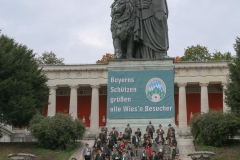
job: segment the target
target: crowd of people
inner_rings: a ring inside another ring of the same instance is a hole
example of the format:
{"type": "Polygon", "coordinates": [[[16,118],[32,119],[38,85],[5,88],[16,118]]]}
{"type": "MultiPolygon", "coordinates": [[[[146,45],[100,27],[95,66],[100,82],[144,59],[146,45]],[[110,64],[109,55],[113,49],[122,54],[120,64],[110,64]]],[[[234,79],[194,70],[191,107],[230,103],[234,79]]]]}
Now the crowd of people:
{"type": "Polygon", "coordinates": [[[167,150],[170,160],[179,160],[179,151],[177,147],[177,142],[175,138],[175,129],[169,123],[168,130],[166,134],[166,138],[163,137],[165,133],[163,129],[161,123],[156,131],[157,136],[155,139],[152,134],[155,133],[155,129],[150,120],[148,127],[146,127],[146,132],[142,135],[140,128],[139,128],[133,133],[131,128],[128,123],[123,133],[117,131],[114,126],[109,133],[107,127],[105,126],[101,129],[101,133],[97,137],[93,146],[93,151],[89,146],[89,144],[86,144],[84,150],[83,155],[86,160],[134,160],[138,159],[143,160],[163,160],[167,150]]]}

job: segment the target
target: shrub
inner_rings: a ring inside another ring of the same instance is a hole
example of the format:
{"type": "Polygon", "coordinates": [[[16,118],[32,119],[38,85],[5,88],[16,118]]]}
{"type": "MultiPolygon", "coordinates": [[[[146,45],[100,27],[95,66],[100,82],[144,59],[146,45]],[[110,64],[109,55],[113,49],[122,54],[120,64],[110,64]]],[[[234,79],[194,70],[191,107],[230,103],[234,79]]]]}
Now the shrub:
{"type": "Polygon", "coordinates": [[[83,136],[85,132],[85,125],[78,119],[73,119],[70,115],[57,113],[55,116],[51,117],[45,117],[41,115],[37,115],[33,117],[33,118],[30,122],[29,129],[32,135],[33,136],[38,139],[39,144],[43,147],[49,149],[64,149],[62,150],[74,148],[76,140],[81,139],[83,136]]]}
{"type": "Polygon", "coordinates": [[[203,143],[204,145],[221,146],[226,145],[228,141],[229,137],[233,137],[239,134],[238,130],[240,129],[240,118],[239,118],[233,113],[224,113],[216,111],[211,111],[208,113],[200,114],[193,117],[191,121],[191,133],[194,139],[198,141],[203,143]]]}

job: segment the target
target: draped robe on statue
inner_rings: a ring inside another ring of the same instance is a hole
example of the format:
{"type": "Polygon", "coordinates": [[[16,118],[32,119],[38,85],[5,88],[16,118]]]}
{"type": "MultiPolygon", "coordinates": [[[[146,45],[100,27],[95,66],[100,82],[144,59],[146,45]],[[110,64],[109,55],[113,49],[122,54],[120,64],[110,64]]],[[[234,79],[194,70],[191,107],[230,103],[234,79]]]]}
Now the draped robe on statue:
{"type": "Polygon", "coordinates": [[[168,16],[168,9],[166,0],[134,0],[134,4],[136,7],[136,20],[134,30],[134,40],[136,43],[135,54],[135,58],[161,58],[166,55],[167,55],[167,51],[169,47],[168,32],[167,20],[168,16]]]}

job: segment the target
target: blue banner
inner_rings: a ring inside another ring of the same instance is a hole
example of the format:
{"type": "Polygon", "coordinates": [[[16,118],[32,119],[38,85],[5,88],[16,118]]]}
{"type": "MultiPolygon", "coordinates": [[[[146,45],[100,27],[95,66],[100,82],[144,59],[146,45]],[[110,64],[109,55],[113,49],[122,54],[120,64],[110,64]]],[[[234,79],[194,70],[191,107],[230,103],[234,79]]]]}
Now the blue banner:
{"type": "Polygon", "coordinates": [[[136,118],[140,119],[169,118],[173,118],[175,113],[174,100],[174,70],[146,70],[142,71],[108,71],[108,89],[107,112],[107,118],[114,119],[127,119],[136,118]]]}

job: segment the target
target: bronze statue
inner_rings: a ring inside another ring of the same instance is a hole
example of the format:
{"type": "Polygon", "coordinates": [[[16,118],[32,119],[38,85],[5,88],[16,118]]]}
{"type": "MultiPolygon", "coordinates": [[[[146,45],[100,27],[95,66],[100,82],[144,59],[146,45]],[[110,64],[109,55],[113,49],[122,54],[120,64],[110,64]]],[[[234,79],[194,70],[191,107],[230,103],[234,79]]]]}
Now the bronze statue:
{"type": "Polygon", "coordinates": [[[115,51],[114,56],[115,59],[127,58],[128,59],[133,58],[134,43],[133,38],[133,34],[134,24],[135,20],[134,7],[130,0],[115,0],[111,7],[111,18],[112,16],[111,27],[113,43],[115,51]]]}
{"type": "Polygon", "coordinates": [[[168,32],[167,20],[168,18],[168,9],[166,0],[115,0],[112,6],[112,20],[111,29],[113,37],[113,41],[115,52],[115,58],[121,59],[122,58],[142,58],[146,59],[155,58],[162,58],[167,55],[167,51],[169,47],[168,32]]]}

